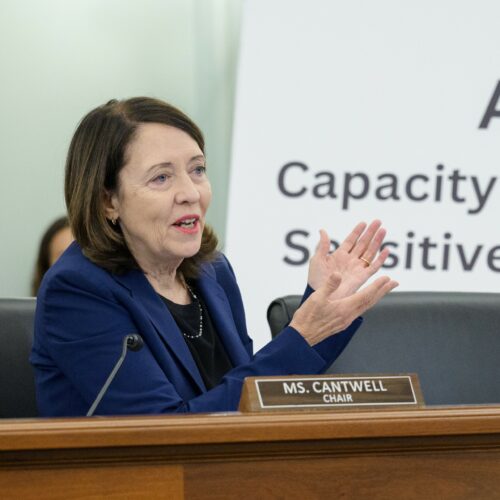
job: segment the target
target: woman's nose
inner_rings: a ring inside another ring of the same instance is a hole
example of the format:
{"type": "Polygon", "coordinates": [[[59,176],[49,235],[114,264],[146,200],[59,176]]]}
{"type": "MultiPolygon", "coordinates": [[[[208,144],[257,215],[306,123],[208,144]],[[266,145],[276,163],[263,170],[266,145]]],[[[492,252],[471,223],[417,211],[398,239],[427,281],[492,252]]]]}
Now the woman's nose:
{"type": "Polygon", "coordinates": [[[189,175],[183,175],[177,179],[177,189],[175,199],[177,203],[195,203],[199,201],[200,197],[200,193],[197,186],[193,181],[189,175]]]}

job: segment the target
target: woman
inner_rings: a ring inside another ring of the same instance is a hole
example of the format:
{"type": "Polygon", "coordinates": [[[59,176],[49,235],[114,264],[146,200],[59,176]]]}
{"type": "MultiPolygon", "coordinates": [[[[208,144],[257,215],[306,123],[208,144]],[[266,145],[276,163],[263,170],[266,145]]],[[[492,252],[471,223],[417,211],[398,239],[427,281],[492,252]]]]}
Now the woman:
{"type": "Polygon", "coordinates": [[[32,285],[32,295],[36,296],[42,279],[47,271],[56,261],[73,240],[73,238],[67,217],[63,216],[55,220],[46,230],[41,239],[37,258],[35,268],[32,285]]]}
{"type": "Polygon", "coordinates": [[[225,256],[216,251],[217,239],[204,220],[211,198],[210,184],[207,177],[202,132],[185,114],[163,102],[148,98],[135,98],[122,101],[114,100],[88,113],[76,130],[68,154],[65,181],[65,196],[75,242],[46,275],[40,290],[36,314],[34,343],[31,360],[35,368],[39,411],[42,416],[85,415],[116,362],[126,334],[140,333],[145,347],[129,355],[96,410],[97,414],[121,414],[230,411],[236,409],[245,376],[322,373],[338,356],[360,324],[358,316],[398,284],[383,276],[359,292],[359,287],[380,268],[388,252],[377,254],[385,234],[377,220],[366,229],[360,223],[337,251],[330,256],[328,235],[323,231],[309,270],[308,285],[303,301],[288,328],[253,356],[252,343],[246,331],[243,305],[234,274],[225,256]]]}

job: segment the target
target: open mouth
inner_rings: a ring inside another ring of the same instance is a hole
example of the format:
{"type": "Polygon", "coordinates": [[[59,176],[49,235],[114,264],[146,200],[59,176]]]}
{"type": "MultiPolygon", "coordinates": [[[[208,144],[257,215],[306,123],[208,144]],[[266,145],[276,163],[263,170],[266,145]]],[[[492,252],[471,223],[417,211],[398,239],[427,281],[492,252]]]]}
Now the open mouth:
{"type": "Polygon", "coordinates": [[[191,219],[186,219],[179,222],[174,223],[174,225],[186,228],[193,228],[197,222],[199,220],[196,218],[189,218],[191,219]]]}
{"type": "Polygon", "coordinates": [[[199,216],[195,215],[187,215],[189,216],[184,216],[176,220],[173,225],[181,230],[188,231],[192,230],[196,230],[199,224],[199,216]]]}

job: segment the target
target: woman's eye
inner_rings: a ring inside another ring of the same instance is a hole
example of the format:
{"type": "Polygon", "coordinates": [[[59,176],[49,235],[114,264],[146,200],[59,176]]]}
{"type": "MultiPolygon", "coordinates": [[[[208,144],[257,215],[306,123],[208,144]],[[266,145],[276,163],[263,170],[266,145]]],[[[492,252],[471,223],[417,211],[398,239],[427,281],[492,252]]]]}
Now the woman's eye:
{"type": "Polygon", "coordinates": [[[161,174],[152,179],[152,182],[156,184],[161,184],[167,181],[167,177],[165,174],[161,174]]]}
{"type": "Polygon", "coordinates": [[[194,170],[197,175],[200,176],[204,175],[206,172],[206,167],[204,166],[197,166],[194,170]]]}

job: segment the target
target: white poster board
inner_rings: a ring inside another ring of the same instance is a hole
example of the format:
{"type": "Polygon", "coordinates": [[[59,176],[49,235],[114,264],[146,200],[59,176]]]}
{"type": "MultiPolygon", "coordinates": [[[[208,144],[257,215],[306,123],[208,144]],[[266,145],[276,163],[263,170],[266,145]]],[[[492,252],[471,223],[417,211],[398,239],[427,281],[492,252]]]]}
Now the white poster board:
{"type": "Polygon", "coordinates": [[[334,241],[340,241],[358,221],[380,218],[388,230],[387,243],[392,251],[384,272],[400,282],[398,290],[469,291],[500,292],[500,183],[497,178],[500,170],[500,3],[493,1],[426,0],[418,2],[352,0],[345,2],[334,0],[248,0],[244,11],[235,118],[226,251],[236,272],[246,306],[248,326],[257,348],[271,339],[266,320],[267,305],[277,296],[302,293],[306,285],[307,262],[318,240],[318,230],[325,227],[334,241]]]}

